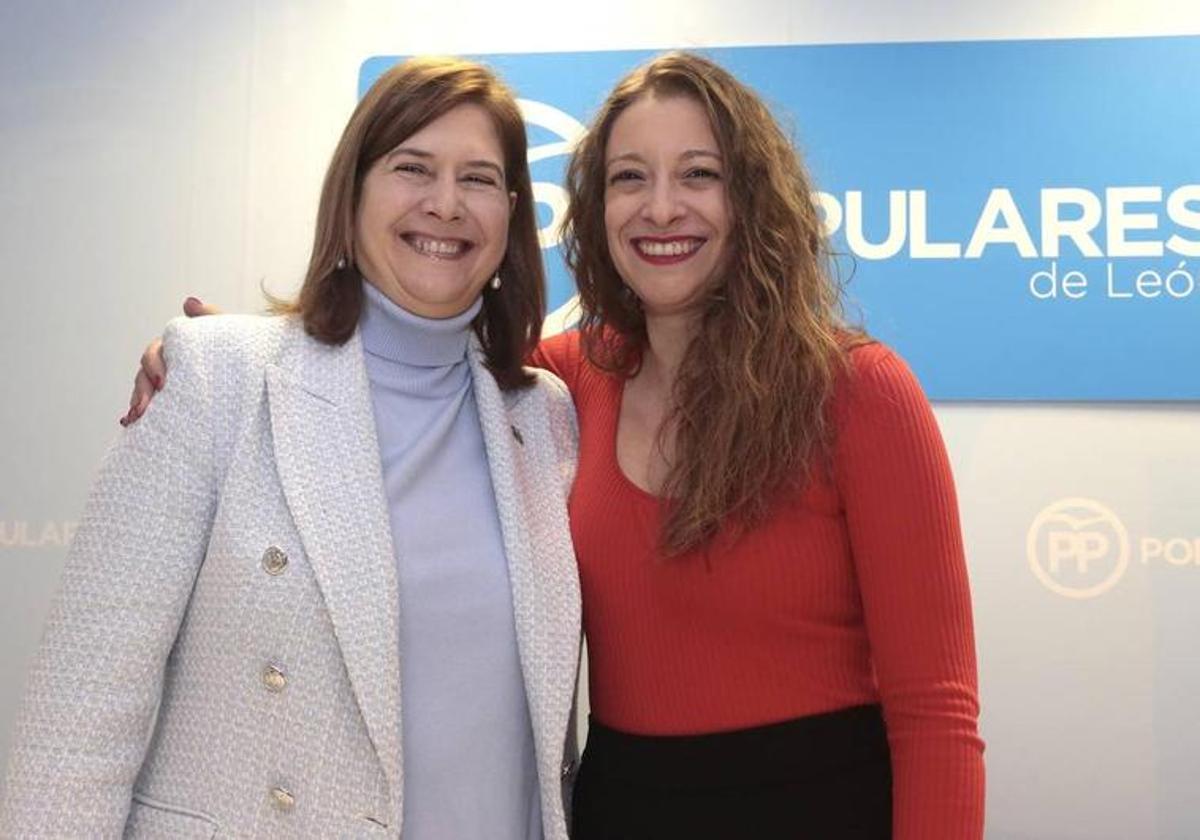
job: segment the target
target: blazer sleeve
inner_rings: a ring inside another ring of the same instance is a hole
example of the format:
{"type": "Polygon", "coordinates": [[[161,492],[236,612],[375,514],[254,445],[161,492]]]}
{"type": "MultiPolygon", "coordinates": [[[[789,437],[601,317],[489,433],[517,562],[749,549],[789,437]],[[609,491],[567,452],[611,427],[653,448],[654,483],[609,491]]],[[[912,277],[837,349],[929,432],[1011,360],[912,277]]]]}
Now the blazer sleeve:
{"type": "Polygon", "coordinates": [[[121,837],[130,807],[132,788],[141,765],[164,678],[164,668],[188,604],[191,590],[204,556],[216,503],[210,382],[202,341],[213,333],[173,321],[165,333],[165,353],[172,376],[140,422],[124,430],[106,456],[85,507],[28,681],[23,706],[17,718],[5,787],[0,795],[0,837],[121,837]]]}

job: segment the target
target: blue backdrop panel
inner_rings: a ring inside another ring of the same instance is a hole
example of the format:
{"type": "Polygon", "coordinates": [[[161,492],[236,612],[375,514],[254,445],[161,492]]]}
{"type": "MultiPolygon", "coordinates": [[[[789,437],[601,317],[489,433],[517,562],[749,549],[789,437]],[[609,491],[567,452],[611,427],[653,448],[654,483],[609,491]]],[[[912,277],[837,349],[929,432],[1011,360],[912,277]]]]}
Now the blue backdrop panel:
{"type": "MultiPolygon", "coordinates": [[[[761,93],[793,135],[815,178],[855,317],[907,358],[934,399],[1023,400],[1200,400],[1200,65],[1200,37],[724,48],[703,50],[761,93]]],[[[543,226],[554,217],[569,142],[618,78],[655,53],[647,51],[477,55],[504,75],[525,101],[543,226]]],[[[550,247],[551,307],[558,307],[572,294],[571,282],[554,247],[550,247]]],[[[400,56],[378,56],[361,65],[360,94],[400,56]]]]}

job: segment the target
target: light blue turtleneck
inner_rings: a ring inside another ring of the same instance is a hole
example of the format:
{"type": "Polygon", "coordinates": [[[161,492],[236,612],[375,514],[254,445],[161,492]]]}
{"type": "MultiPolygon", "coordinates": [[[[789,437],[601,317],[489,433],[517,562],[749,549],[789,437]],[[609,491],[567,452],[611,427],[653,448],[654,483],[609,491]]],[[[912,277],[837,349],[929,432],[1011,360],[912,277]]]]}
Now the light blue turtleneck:
{"type": "Polygon", "coordinates": [[[482,302],[456,317],[440,320],[421,318],[401,308],[367,283],[360,328],[376,424],[398,572],[399,596],[405,840],[538,840],[543,836],[531,725],[517,651],[511,593],[499,522],[466,354],[471,324],[482,302]]]}

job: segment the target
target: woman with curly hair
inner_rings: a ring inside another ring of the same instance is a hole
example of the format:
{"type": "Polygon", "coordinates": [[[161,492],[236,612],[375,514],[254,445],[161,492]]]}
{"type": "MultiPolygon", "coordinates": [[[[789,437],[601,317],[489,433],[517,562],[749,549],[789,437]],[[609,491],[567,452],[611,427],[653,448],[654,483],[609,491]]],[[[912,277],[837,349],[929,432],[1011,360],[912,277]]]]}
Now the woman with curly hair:
{"type": "Polygon", "coordinates": [[[570,503],[589,651],[591,724],[575,795],[575,840],[598,838],[978,838],[982,835],[983,771],[970,598],[951,474],[936,422],[916,380],[894,352],[845,326],[813,189],[794,149],[759,97],[717,64],[695,55],[668,53],[635,70],[607,98],[569,164],[565,248],[583,303],[581,330],[542,342],[536,360],[568,383],[580,419],[580,461],[570,503]]]}
{"type": "MultiPolygon", "coordinates": [[[[580,420],[579,465],[569,503],[588,643],[591,720],[574,798],[573,840],[660,838],[975,840],[982,837],[984,774],[970,597],[952,476],[934,416],[913,374],[894,352],[846,324],[811,183],[794,149],[759,97],[720,66],[698,55],[661,55],[623,78],[605,101],[569,164],[565,251],[581,292],[581,329],[543,341],[531,360],[567,382],[580,420]]],[[[150,393],[144,372],[134,398],[139,410],[150,393]]],[[[150,376],[163,372],[153,351],[145,363],[150,376]]]]}

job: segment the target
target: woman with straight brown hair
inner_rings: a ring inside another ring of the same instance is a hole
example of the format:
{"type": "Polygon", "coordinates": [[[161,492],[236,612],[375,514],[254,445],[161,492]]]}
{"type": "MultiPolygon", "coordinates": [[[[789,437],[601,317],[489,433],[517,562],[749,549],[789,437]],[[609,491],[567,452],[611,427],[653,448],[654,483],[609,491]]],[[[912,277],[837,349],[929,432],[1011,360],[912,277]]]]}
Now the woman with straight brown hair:
{"type": "Polygon", "coordinates": [[[569,396],[554,376],[521,367],[540,333],[544,292],[522,117],[509,90],[481,65],[454,59],[420,59],[393,68],[373,86],[351,116],[324,180],[309,271],[297,299],[267,318],[232,316],[172,322],[164,340],[172,378],[141,422],[127,429],[107,457],[85,511],[28,685],[0,805],[0,835],[7,837],[344,837],[567,839],[565,791],[574,759],[573,704],[579,653],[578,581],[567,528],[566,495],[575,461],[575,426],[569,396]]]}
{"type": "MultiPolygon", "coordinates": [[[[895,353],[846,324],[813,189],[795,150],[760,98],[720,66],[698,55],[668,53],[625,76],[605,101],[569,165],[565,249],[580,289],[582,329],[541,342],[532,359],[568,383],[580,419],[580,459],[569,507],[583,595],[592,718],[575,794],[573,840],[676,838],[975,840],[982,837],[984,780],[971,604],[952,477],[935,419],[916,379],[895,353]]],[[[148,377],[164,370],[151,346],[133,399],[137,408],[150,398],[148,377]]]]}

